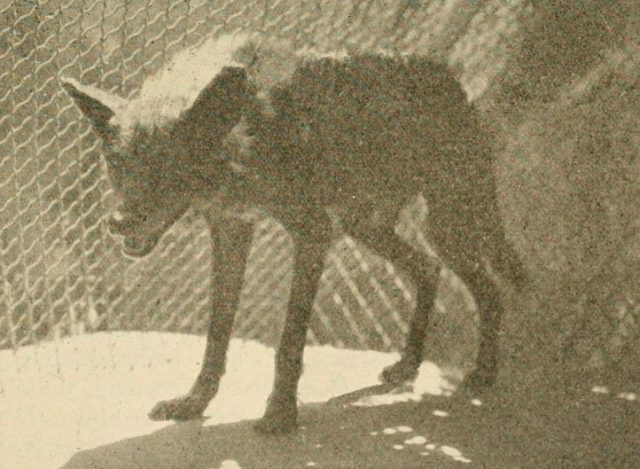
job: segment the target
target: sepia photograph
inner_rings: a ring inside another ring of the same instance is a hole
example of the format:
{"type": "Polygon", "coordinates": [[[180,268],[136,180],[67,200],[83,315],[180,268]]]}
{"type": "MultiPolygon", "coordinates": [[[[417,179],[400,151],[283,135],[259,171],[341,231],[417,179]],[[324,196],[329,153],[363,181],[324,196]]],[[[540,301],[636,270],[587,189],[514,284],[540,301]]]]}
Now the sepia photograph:
{"type": "Polygon", "coordinates": [[[0,0],[0,469],[505,468],[640,468],[640,3],[635,0],[120,0],[0,0]]]}

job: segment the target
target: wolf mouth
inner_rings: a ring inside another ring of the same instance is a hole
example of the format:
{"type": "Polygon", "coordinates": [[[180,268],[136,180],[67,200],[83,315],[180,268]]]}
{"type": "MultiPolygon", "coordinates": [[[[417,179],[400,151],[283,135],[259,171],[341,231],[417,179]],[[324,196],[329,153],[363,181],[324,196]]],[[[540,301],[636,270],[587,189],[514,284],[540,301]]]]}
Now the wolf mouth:
{"type": "Polygon", "coordinates": [[[140,258],[145,256],[152,252],[159,240],[159,236],[153,232],[154,231],[146,222],[146,218],[124,213],[118,209],[109,219],[107,223],[108,230],[112,235],[122,239],[122,251],[126,256],[134,258],[140,258]]]}

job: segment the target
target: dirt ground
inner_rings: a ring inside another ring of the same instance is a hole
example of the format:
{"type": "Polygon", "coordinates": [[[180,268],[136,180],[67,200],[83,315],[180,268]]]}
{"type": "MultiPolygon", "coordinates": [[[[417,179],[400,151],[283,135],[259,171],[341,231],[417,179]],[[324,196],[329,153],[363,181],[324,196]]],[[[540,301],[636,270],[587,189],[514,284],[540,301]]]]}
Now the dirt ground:
{"type": "Polygon", "coordinates": [[[1,468],[52,467],[77,468],[178,468],[205,469],[317,467],[322,468],[437,468],[460,467],[501,468],[640,468],[640,384],[613,374],[596,382],[594,376],[564,376],[562,380],[532,379],[522,387],[497,387],[482,397],[451,391],[435,366],[425,365],[415,385],[392,391],[373,385],[379,368],[395,360],[395,355],[309,347],[301,391],[300,430],[288,436],[270,437],[255,435],[251,424],[262,412],[270,384],[272,351],[257,344],[235,342],[232,346],[227,381],[201,421],[157,423],[148,421],[145,414],[156,399],[171,397],[188,386],[197,365],[202,338],[153,334],[104,334],[102,343],[99,337],[75,339],[53,351],[41,347],[38,355],[39,371],[30,373],[26,367],[36,359],[26,354],[0,356],[2,364],[0,403],[6,415],[4,445],[1,468]],[[20,364],[20,379],[29,386],[15,387],[16,376],[7,371],[7,359],[20,364]],[[43,371],[55,364],[60,365],[52,378],[43,371]],[[33,380],[39,377],[39,391],[33,380]]]}
{"type": "Polygon", "coordinates": [[[125,440],[75,455],[64,468],[183,468],[263,468],[308,467],[341,468],[403,468],[424,467],[443,468],[463,466],[489,468],[640,468],[640,404],[587,393],[573,392],[563,395],[548,395],[497,407],[488,405],[477,407],[446,398],[432,398],[420,403],[407,403],[365,408],[344,408],[327,405],[304,408],[301,419],[302,427],[295,435],[270,438],[257,436],[252,432],[250,421],[205,428],[198,422],[173,425],[152,434],[125,440]]]}

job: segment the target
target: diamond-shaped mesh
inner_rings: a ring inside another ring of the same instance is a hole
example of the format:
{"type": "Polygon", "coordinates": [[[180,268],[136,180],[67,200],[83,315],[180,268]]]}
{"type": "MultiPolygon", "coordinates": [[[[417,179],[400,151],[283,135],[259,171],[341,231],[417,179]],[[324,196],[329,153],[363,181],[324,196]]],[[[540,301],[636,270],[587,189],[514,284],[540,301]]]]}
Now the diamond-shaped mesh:
{"type": "MultiPolygon", "coordinates": [[[[470,2],[459,0],[356,0],[341,2],[318,0],[308,2],[252,0],[179,1],[175,0],[56,0],[41,2],[13,0],[0,13],[0,243],[2,288],[0,306],[0,348],[14,347],[52,337],[92,330],[137,329],[203,332],[209,310],[210,245],[204,222],[190,212],[171,229],[151,258],[132,263],[124,259],[100,220],[114,203],[101,166],[98,141],[59,85],[59,77],[69,77],[130,97],[169,55],[202,40],[206,35],[248,29],[289,37],[298,45],[326,49],[354,46],[360,49],[390,48],[402,52],[419,52],[449,63],[472,99],[482,95],[502,69],[516,44],[521,20],[531,14],[527,1],[497,0],[470,2]]],[[[344,239],[333,251],[318,299],[310,335],[312,341],[359,348],[394,349],[402,344],[413,300],[412,287],[389,265],[344,239]]],[[[291,251],[287,234],[272,221],[259,225],[236,329],[238,335],[274,343],[289,288],[291,251]]],[[[447,305],[450,327],[470,330],[474,319],[462,287],[447,272],[438,307],[447,305]]],[[[400,230],[416,244],[428,250],[423,234],[425,204],[418,199],[403,216],[400,230]]],[[[470,337],[468,350],[475,349],[470,337]]]]}

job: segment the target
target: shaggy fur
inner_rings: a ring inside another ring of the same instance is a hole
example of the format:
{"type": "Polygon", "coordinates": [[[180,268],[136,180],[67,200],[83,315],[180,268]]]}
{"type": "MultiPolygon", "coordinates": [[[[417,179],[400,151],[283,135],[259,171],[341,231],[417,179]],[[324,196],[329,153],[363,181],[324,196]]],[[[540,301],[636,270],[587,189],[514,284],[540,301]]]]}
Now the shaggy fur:
{"type": "Polygon", "coordinates": [[[109,224],[113,233],[123,237],[125,253],[138,257],[150,253],[163,233],[189,206],[206,207],[217,262],[212,277],[214,305],[203,366],[190,392],[181,398],[160,402],[151,412],[152,419],[179,419],[199,417],[218,390],[252,236],[251,218],[242,215],[255,208],[275,218],[291,233],[296,249],[293,281],[286,322],[277,354],[274,386],[265,415],[256,427],[263,432],[285,432],[295,428],[297,417],[296,395],[308,322],[327,250],[338,235],[346,234],[397,264],[410,275],[418,288],[417,305],[402,359],[383,373],[384,381],[395,384],[414,377],[422,359],[425,331],[437,288],[438,268],[434,261],[410,249],[393,231],[400,208],[419,192],[427,198],[430,211],[430,239],[442,260],[464,280],[475,297],[481,319],[477,369],[467,380],[473,386],[492,384],[497,370],[497,338],[502,307],[497,289],[485,268],[487,263],[518,284],[524,282],[524,270],[505,237],[496,198],[491,142],[460,87],[446,69],[421,57],[385,54],[320,54],[292,49],[286,42],[268,41],[258,35],[239,35],[210,40],[177,56],[167,68],[146,81],[138,97],[128,102],[67,80],[63,85],[105,141],[105,155],[112,184],[123,204],[109,224]]]}
{"type": "Polygon", "coordinates": [[[264,95],[277,84],[287,82],[296,70],[303,62],[324,57],[346,57],[346,53],[323,54],[311,49],[293,50],[287,42],[271,39],[267,40],[259,34],[243,34],[225,34],[217,38],[211,37],[198,46],[185,49],[170,59],[167,64],[144,82],[137,97],[129,102],[125,110],[117,115],[111,123],[126,128],[141,126],[149,129],[166,126],[178,120],[182,114],[190,109],[202,91],[225,67],[238,67],[246,70],[249,82],[264,95]]]}

